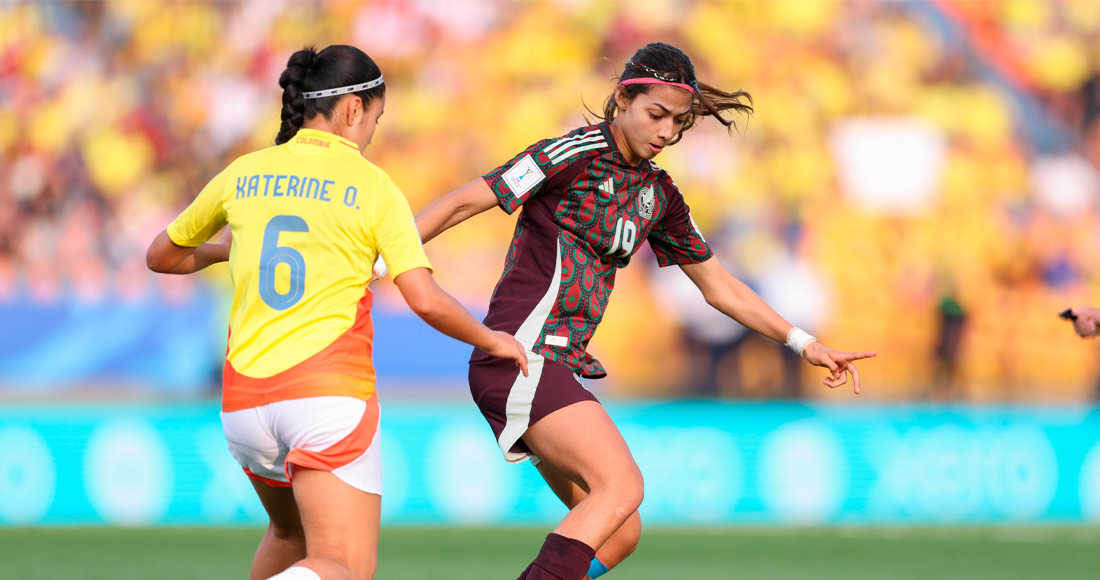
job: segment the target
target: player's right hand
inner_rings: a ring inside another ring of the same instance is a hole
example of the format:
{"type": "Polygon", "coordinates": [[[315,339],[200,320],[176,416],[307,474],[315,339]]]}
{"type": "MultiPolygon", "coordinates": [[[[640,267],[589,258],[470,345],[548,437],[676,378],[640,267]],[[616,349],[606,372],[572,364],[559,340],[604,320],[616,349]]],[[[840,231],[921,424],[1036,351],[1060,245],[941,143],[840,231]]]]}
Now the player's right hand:
{"type": "Polygon", "coordinates": [[[513,335],[500,331],[491,331],[495,339],[494,343],[490,347],[483,349],[492,356],[514,360],[524,376],[528,376],[528,360],[526,354],[526,350],[519,341],[515,339],[513,335]]]}

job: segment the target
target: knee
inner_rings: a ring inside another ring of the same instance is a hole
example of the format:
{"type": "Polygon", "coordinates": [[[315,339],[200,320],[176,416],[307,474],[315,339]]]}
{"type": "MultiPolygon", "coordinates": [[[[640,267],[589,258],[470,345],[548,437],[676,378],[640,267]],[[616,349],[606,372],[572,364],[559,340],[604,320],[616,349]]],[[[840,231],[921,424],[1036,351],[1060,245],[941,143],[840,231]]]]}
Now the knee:
{"type": "Polygon", "coordinates": [[[616,509],[624,518],[636,513],[642,502],[644,497],[644,484],[640,472],[625,474],[617,479],[609,486],[617,498],[616,505],[616,509]]]}
{"type": "Polygon", "coordinates": [[[640,471],[636,467],[634,471],[623,483],[623,492],[631,514],[635,514],[644,499],[644,482],[640,471]]]}

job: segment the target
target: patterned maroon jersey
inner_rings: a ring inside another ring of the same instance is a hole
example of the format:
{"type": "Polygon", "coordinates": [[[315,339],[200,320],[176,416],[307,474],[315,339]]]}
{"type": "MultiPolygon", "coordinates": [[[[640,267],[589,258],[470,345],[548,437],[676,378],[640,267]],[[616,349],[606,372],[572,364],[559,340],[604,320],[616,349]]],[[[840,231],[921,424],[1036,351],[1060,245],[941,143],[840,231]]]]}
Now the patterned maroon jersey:
{"type": "MultiPolygon", "coordinates": [[[[497,196],[499,205],[510,214],[523,205],[502,275],[494,291],[485,324],[492,328],[512,333],[529,350],[559,362],[586,377],[598,378],[607,375],[602,365],[585,350],[603,316],[618,268],[625,267],[644,239],[648,240],[661,266],[701,262],[711,258],[711,251],[692,221],[682,195],[666,173],[649,160],[637,166],[629,165],[617,148],[606,122],[578,129],[562,137],[540,141],[483,177],[497,196]]],[[[488,357],[476,350],[474,360],[488,357]]]]}

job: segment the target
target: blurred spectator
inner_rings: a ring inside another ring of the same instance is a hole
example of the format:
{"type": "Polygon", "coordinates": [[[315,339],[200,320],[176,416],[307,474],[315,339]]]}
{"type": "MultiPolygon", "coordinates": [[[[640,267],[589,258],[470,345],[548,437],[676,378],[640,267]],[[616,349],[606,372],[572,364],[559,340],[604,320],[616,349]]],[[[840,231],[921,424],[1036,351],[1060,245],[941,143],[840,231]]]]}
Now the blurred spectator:
{"type": "Polygon", "coordinates": [[[967,316],[964,308],[959,302],[954,284],[948,282],[942,292],[938,307],[939,321],[935,347],[935,367],[933,380],[930,385],[930,395],[934,400],[949,400],[959,397],[958,383],[960,378],[958,371],[960,360],[961,346],[965,333],[967,316]]]}

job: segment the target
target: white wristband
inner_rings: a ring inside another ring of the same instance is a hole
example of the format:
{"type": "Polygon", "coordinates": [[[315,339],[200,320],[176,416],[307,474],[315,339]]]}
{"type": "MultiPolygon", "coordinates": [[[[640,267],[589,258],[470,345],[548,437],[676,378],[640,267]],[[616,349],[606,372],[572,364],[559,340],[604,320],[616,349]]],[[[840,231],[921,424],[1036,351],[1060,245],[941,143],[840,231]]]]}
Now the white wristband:
{"type": "Polygon", "coordinates": [[[786,344],[791,350],[801,356],[806,346],[817,339],[798,327],[793,327],[788,334],[786,344]]]}

